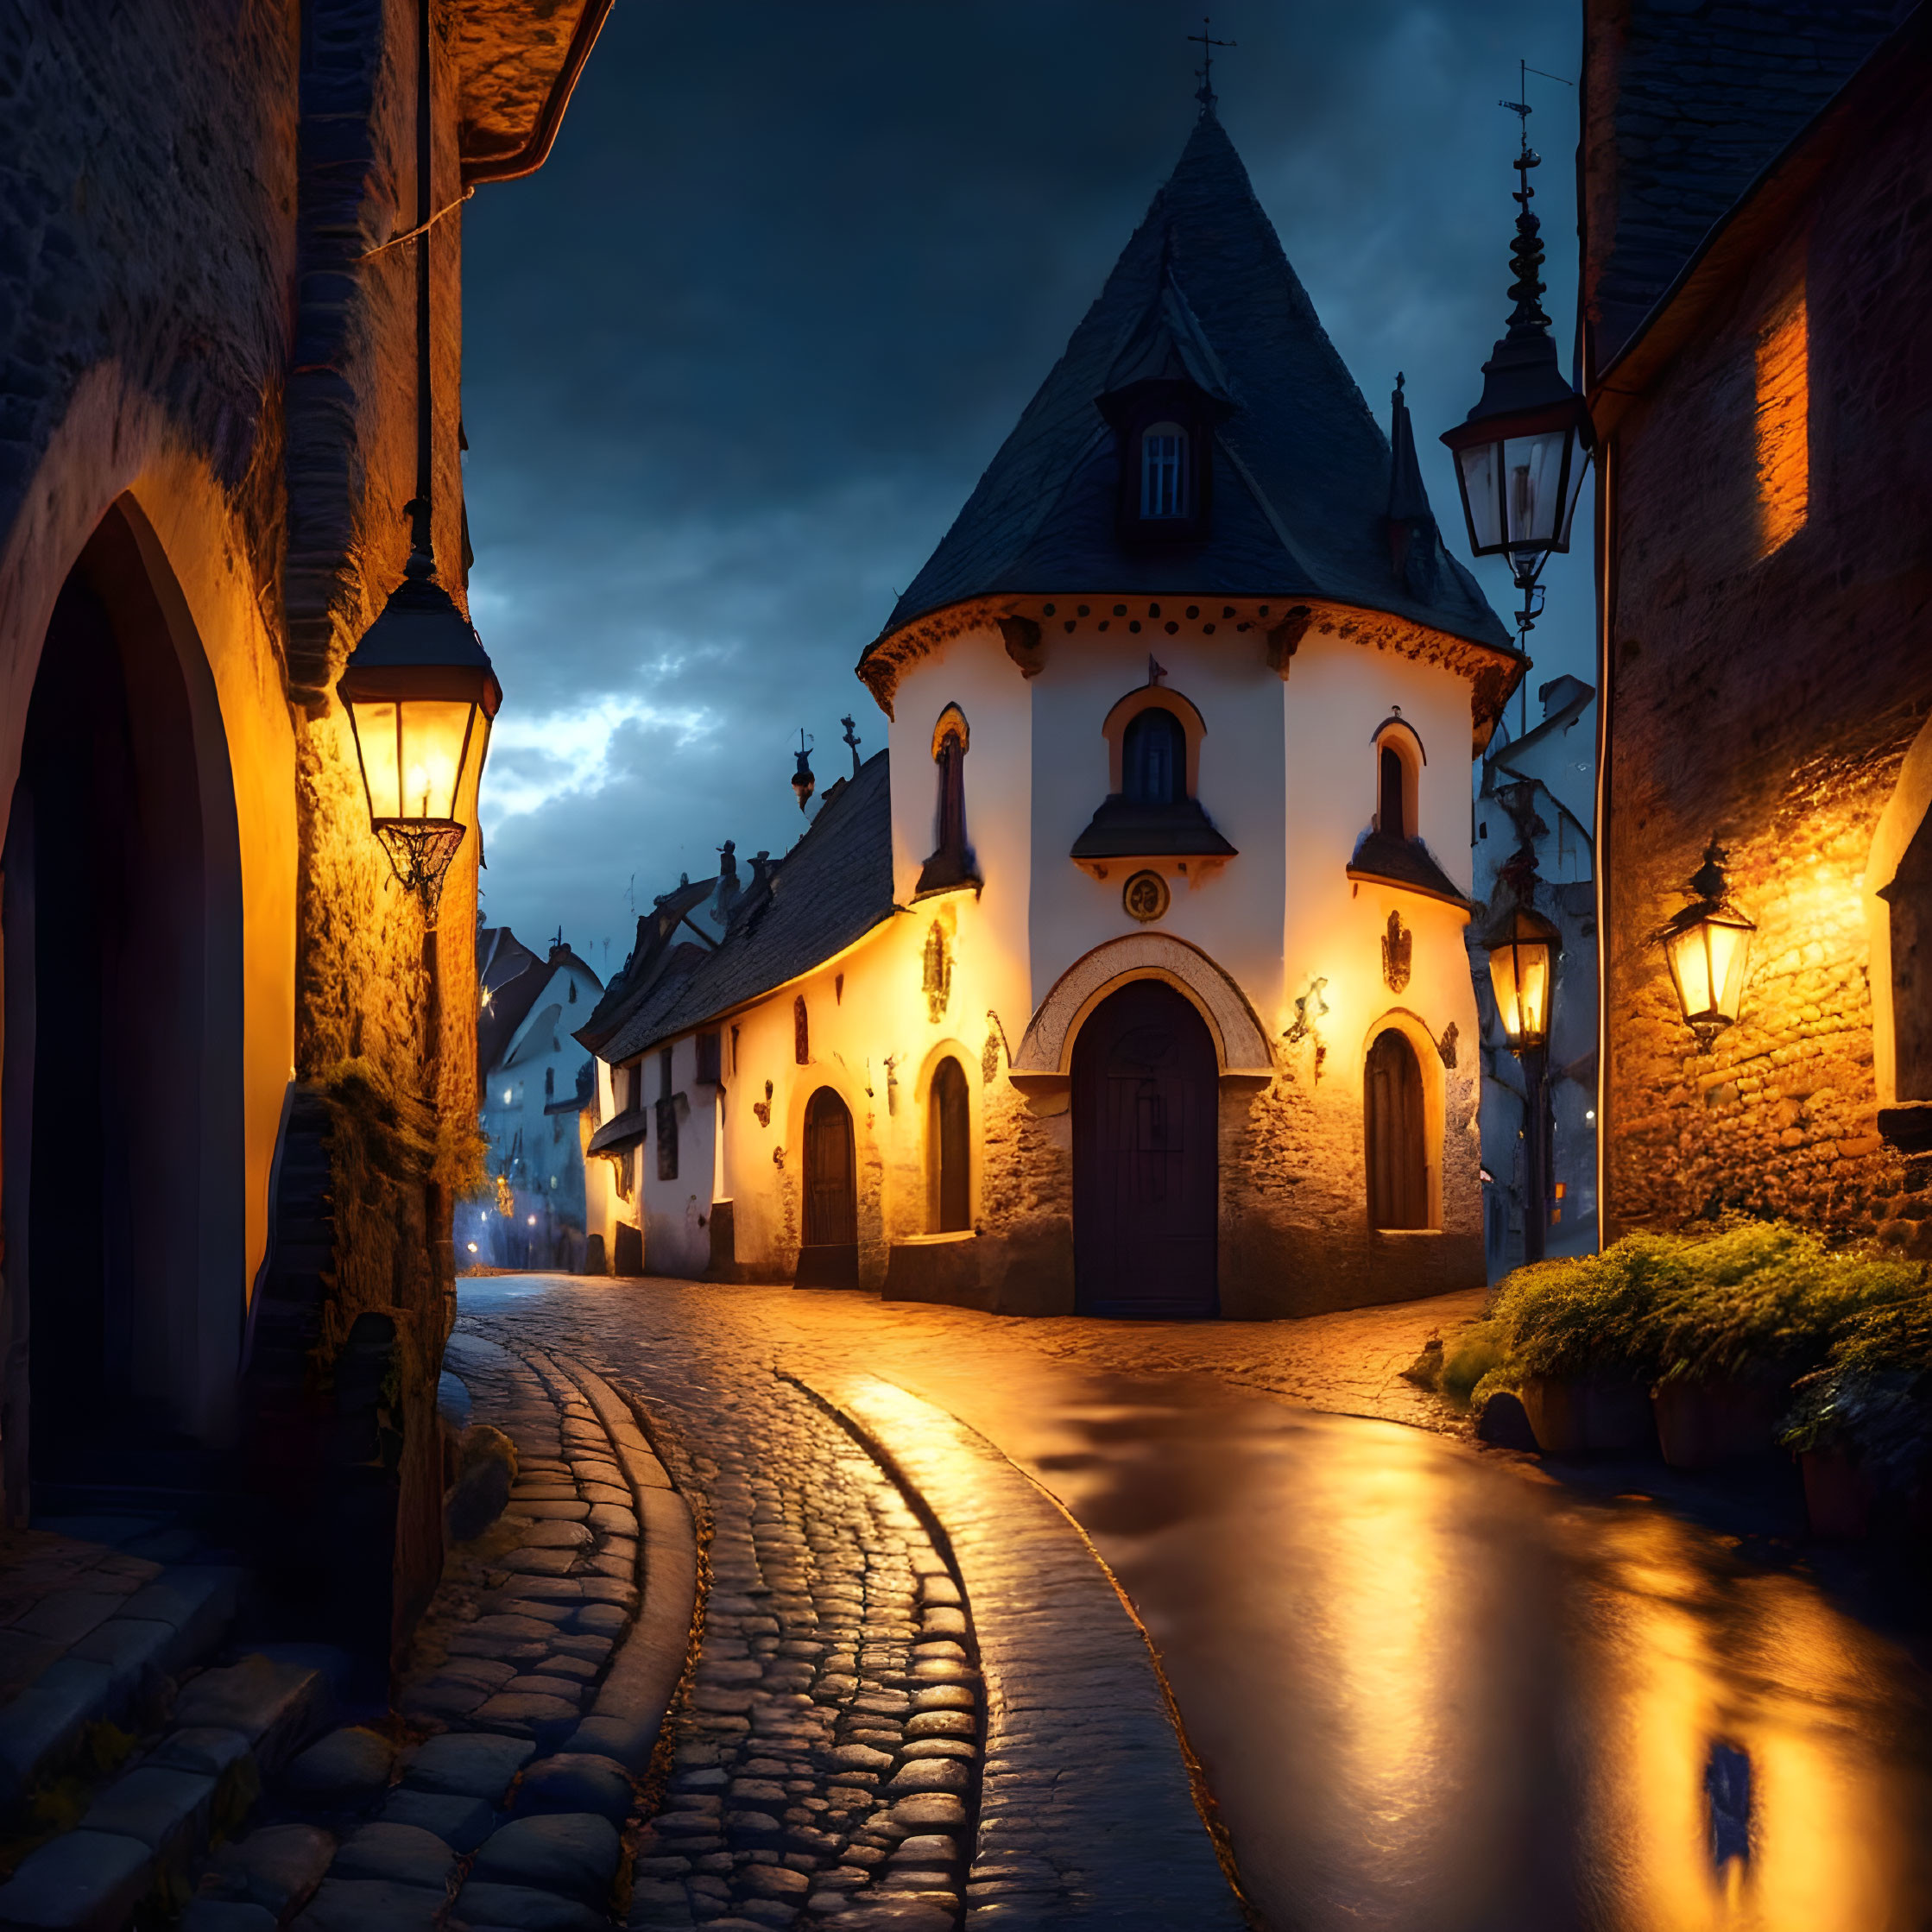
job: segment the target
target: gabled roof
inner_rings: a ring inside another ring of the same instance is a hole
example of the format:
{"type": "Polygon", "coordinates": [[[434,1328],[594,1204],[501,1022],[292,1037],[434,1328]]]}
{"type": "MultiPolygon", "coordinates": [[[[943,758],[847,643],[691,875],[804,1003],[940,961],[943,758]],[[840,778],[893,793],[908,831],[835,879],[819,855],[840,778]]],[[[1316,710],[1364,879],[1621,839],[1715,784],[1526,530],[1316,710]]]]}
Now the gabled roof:
{"type": "Polygon", "coordinates": [[[691,945],[677,966],[646,983],[616,1012],[595,1014],[597,1040],[589,1025],[577,1035],[609,1064],[617,1064],[694,1030],[818,968],[893,913],[889,754],[882,750],[863,763],[856,775],[830,788],[809,829],[792,851],[743,893],[733,908],[727,936],[714,952],[691,945]]]}
{"type": "Polygon", "coordinates": [[[551,968],[543,961],[535,961],[519,974],[492,989],[489,1003],[479,1014],[477,1028],[477,1067],[479,1083],[484,1083],[497,1066],[551,978],[551,968]]]}
{"type": "Polygon", "coordinates": [[[1319,321],[1225,131],[1209,110],[1055,367],[994,459],[954,525],[897,605],[879,644],[911,622],[947,606],[991,594],[1160,593],[1310,597],[1382,611],[1506,651],[1511,640],[1469,573],[1449,557],[1432,526],[1417,540],[1428,553],[1399,575],[1390,546],[1391,447],[1319,321]],[[1127,546],[1117,533],[1118,447],[1099,401],[1129,382],[1183,376],[1214,401],[1212,520],[1205,541],[1171,547],[1127,546]]]}

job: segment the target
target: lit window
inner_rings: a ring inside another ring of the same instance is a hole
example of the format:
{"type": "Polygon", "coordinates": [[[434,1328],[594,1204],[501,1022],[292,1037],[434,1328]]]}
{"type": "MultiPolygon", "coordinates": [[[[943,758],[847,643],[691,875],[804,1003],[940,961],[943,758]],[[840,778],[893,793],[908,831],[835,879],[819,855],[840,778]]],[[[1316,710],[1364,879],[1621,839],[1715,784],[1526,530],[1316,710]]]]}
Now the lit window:
{"type": "Polygon", "coordinates": [[[512,1090],[507,1088],[503,1093],[503,1102],[506,1106],[512,1102],[512,1090]]]}
{"type": "Polygon", "coordinates": [[[1770,555],[1804,527],[1809,511],[1809,425],[1808,315],[1802,286],[1784,305],[1758,338],[1756,349],[1756,432],[1760,555],[1770,555]]]}
{"type": "Polygon", "coordinates": [[[1171,420],[1155,423],[1142,432],[1140,514],[1144,520],[1182,519],[1187,516],[1187,433],[1181,425],[1171,420]]]}

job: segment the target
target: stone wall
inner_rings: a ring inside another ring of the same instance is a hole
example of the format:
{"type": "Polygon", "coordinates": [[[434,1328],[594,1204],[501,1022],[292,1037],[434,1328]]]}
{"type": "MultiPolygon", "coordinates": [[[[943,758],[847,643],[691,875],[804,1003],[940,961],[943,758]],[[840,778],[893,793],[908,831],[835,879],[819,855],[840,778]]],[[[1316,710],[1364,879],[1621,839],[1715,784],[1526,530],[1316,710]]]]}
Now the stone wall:
{"type": "Polygon", "coordinates": [[[1921,85],[1869,116],[1619,420],[1609,456],[1607,873],[1606,1235],[1733,1210],[1788,1215],[1845,1234],[1911,1232],[1899,1209],[1910,1165],[1881,1138],[1865,871],[1872,835],[1909,746],[1932,710],[1931,375],[1922,323],[1932,294],[1932,115],[1928,112],[1921,85]],[[1729,848],[1733,900],[1758,925],[1740,1020],[1702,1054],[1680,1017],[1655,937],[1712,837],[1729,848]],[[1780,543],[1765,521],[1770,444],[1760,430],[1760,344],[1801,296],[1808,316],[1808,494],[1804,523],[1780,543]]]}
{"type": "MultiPolygon", "coordinates": [[[[291,1077],[322,1090],[365,1156],[336,1176],[337,1250],[319,1379],[361,1314],[395,1318],[414,1444],[405,1457],[404,1570],[432,1573],[439,1558],[433,1384],[453,1300],[447,1207],[476,1166],[472,943],[478,841],[468,839],[448,877],[432,953],[420,907],[400,893],[373,836],[345,717],[331,691],[345,657],[401,576],[410,534],[403,507],[416,492],[416,246],[368,252],[415,221],[416,6],[412,0],[261,0],[234,5],[160,0],[136,9],[27,9],[0,27],[0,812],[10,798],[47,614],[83,541],[117,500],[148,504],[219,694],[242,827],[249,1011],[281,1016],[249,1033],[247,1083],[278,1096],[291,1077]]],[[[463,601],[464,542],[459,461],[461,222],[454,213],[433,230],[436,545],[444,582],[463,601]]],[[[264,1242],[273,1110],[249,1127],[250,1248],[230,1282],[236,1337],[264,1242]]],[[[438,23],[435,206],[460,195],[457,94],[438,23]]]]}

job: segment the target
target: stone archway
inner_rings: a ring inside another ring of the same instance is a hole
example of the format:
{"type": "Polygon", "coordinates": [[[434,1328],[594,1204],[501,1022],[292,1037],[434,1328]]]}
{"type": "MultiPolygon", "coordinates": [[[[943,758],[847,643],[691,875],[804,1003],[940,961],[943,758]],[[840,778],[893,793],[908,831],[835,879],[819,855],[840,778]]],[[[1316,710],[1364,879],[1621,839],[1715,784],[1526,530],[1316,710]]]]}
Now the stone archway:
{"type": "Polygon", "coordinates": [[[1065,971],[1042,1001],[1011,1060],[1010,1075],[1022,1089],[1062,1083],[1070,1071],[1075,1039],[1087,1018],[1110,993],[1138,979],[1160,979],[1176,988],[1198,1012],[1212,1039],[1219,1073],[1267,1079],[1274,1070],[1266,1032],[1237,983],[1207,954],[1188,942],[1164,933],[1128,934],[1091,950],[1065,971]]]}
{"type": "Polygon", "coordinates": [[[135,510],[115,507],[98,527],[61,585],[40,653],[8,824],[4,863],[5,1030],[3,1170],[9,1369],[0,1407],[10,1509],[19,1512],[30,1473],[38,1507],[99,1487],[199,1487],[230,1422],[245,1312],[246,1235],[240,860],[226,743],[199,641],[180,636],[178,590],[153,576],[158,552],[135,510]]]}

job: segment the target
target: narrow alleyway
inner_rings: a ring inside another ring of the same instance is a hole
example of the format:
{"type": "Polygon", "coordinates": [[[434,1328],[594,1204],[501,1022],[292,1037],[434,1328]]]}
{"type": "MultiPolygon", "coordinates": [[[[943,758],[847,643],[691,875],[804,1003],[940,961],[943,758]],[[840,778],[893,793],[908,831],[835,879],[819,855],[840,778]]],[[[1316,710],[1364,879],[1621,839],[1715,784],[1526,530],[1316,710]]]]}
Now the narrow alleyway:
{"type": "MultiPolygon", "coordinates": [[[[742,1569],[781,1518],[792,1527],[773,1589],[813,1607],[858,1524],[895,1538],[906,1593],[938,1559],[886,1499],[852,1515],[855,1433],[885,1461],[950,1548],[985,1675],[988,1710],[1038,1702],[987,1738],[988,1776],[1063,1726],[1068,1805],[1103,1804],[1101,1777],[1083,1797],[1080,1776],[1116,1755],[1121,1853],[1186,1806],[1178,1750],[1167,1786],[1133,1728],[1147,1698],[1122,1660],[1092,1690],[1057,1680],[1112,1639],[1096,1590],[1110,1571],[1153,1645],[1246,1897],[1267,1926],[1498,1929],[1761,1927],[1765,1932],[1859,1932],[1925,1924],[1932,1897],[1932,1693],[1904,1652],[1843,1614],[1802,1575],[1753,1569],[1723,1539],[1631,1498],[1591,1500],[1454,1439],[1455,1422],[1398,1377],[1430,1329],[1467,1312],[1459,1301],[1279,1324],[1195,1326],[1008,1321],[852,1295],[546,1276],[465,1280],[460,1332],[562,1351],[590,1364],[641,1404],[675,1478],[702,1493],[722,1556],[742,1569]],[[1004,1648],[1000,1619],[1017,1613],[1021,1640],[1004,1648]],[[1121,1727],[1098,1741],[1089,1717],[1121,1727]]],[[[636,1926],[701,1923],[727,1910],[724,1886],[672,1851],[672,1813],[701,1811],[695,1786],[639,1847],[636,1926]]],[[[1047,1820],[1014,1923],[1058,1895],[1072,1923],[1094,1904],[1095,1874],[1069,1870],[1047,1820]]],[[[1221,1914],[1206,1833],[1187,1828],[1150,1863],[1197,1887],[1195,1923],[1221,1914]]],[[[925,1906],[938,1916],[961,1894],[960,1848],[928,1835],[925,1906]]],[[[728,1649],[750,1603],[721,1569],[712,1599],[728,1649]]],[[[686,1764],[702,1773],[717,1696],[702,1693],[686,1764]]],[[[953,1668],[918,1645],[900,1669],[953,1668]]],[[[788,1879],[749,1923],[779,1923],[788,1879]]],[[[981,1813],[980,1847],[1007,1824],[981,1813]]],[[[806,1664],[799,1631],[778,1647],[806,1664]]]]}

